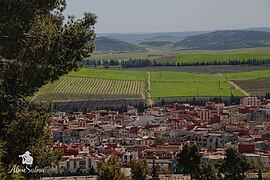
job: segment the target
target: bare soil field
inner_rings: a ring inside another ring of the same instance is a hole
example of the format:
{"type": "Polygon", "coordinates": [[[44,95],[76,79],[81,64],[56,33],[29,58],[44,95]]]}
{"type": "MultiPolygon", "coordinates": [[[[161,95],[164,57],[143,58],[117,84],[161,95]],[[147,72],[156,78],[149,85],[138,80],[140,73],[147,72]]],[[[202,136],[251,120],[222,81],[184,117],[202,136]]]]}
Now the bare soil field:
{"type": "Polygon", "coordinates": [[[208,73],[236,73],[253,71],[262,70],[270,70],[270,66],[253,66],[233,65],[212,65],[210,66],[181,66],[161,67],[151,67],[131,68],[126,69],[120,68],[115,68],[112,70],[122,70],[141,71],[152,71],[150,72],[157,71],[170,71],[185,72],[189,72],[208,73]]]}

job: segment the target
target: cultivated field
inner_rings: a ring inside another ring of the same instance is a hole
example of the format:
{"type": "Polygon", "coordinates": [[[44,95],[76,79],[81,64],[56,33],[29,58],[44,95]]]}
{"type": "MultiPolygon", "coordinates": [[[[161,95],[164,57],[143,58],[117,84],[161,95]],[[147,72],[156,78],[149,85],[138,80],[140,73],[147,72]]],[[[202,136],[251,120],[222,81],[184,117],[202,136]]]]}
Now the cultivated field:
{"type": "Polygon", "coordinates": [[[83,77],[74,77],[64,76],[54,83],[50,83],[41,88],[38,93],[34,98],[34,100],[42,101],[49,100],[68,100],[89,99],[93,99],[114,98],[142,98],[144,95],[144,83],[141,81],[124,81],[108,79],[89,78],[83,77]]]}
{"type": "Polygon", "coordinates": [[[269,92],[270,92],[270,70],[264,70],[262,71],[255,71],[239,73],[223,74],[224,77],[238,85],[240,87],[248,93],[252,95],[257,95],[259,96],[264,95],[269,92]]]}
{"type": "Polygon", "coordinates": [[[232,94],[236,96],[243,96],[243,94],[237,90],[232,88],[226,81],[217,74],[196,73],[176,72],[166,72],[151,72],[151,94],[153,98],[172,97],[191,97],[195,96],[199,97],[228,96],[232,94]]]}
{"type": "Polygon", "coordinates": [[[147,79],[147,72],[137,71],[125,71],[113,70],[107,69],[109,70],[103,69],[84,68],[83,67],[80,71],[74,72],[74,71],[69,73],[67,76],[74,77],[80,77],[97,78],[106,79],[121,80],[140,81],[146,81],[147,79]]]}
{"type": "Polygon", "coordinates": [[[258,96],[262,96],[266,95],[266,93],[270,92],[270,78],[258,78],[260,79],[243,80],[238,80],[232,81],[247,92],[252,95],[258,96]]]}
{"type": "Polygon", "coordinates": [[[270,53],[265,53],[267,54],[261,53],[229,53],[227,54],[180,54],[173,56],[166,57],[166,56],[159,59],[158,58],[158,62],[162,62],[179,63],[187,63],[206,62],[216,62],[214,61],[221,62],[229,62],[229,60],[236,60],[245,61],[251,59],[256,59],[260,60],[265,59],[269,59],[270,57],[270,53]]]}
{"type": "Polygon", "coordinates": [[[222,75],[217,73],[203,73],[185,72],[163,71],[149,71],[150,75],[148,77],[148,71],[141,71],[111,70],[87,68],[84,68],[77,72],[72,72],[62,77],[57,81],[49,84],[41,88],[39,92],[34,96],[34,100],[64,100],[107,99],[130,98],[145,98],[148,89],[148,85],[147,81],[150,80],[150,94],[152,99],[165,98],[196,97],[228,97],[232,94],[236,96],[245,96],[242,92],[246,91],[248,94],[257,95],[262,95],[269,91],[269,86],[270,70],[253,71],[237,73],[223,73],[222,75]],[[243,91],[235,85],[230,85],[231,81],[238,85],[243,91]],[[248,85],[252,82],[252,86],[248,85]],[[254,87],[251,90],[250,87],[254,87]]]}
{"type": "Polygon", "coordinates": [[[224,78],[225,76],[230,80],[246,80],[262,78],[266,77],[270,77],[270,70],[262,70],[260,71],[254,71],[248,72],[236,73],[224,74],[224,78]]]}
{"type": "Polygon", "coordinates": [[[131,53],[106,54],[95,53],[88,59],[105,60],[115,59],[122,60],[131,58],[136,59],[145,59],[147,58],[151,60],[156,60],[159,62],[198,62],[202,61],[207,62],[218,60],[216,61],[227,61],[230,59],[237,59],[241,60],[255,58],[270,58],[270,48],[266,47],[267,48],[246,48],[240,49],[218,50],[179,50],[171,48],[167,48],[162,47],[162,48],[149,49],[149,52],[131,53]]]}
{"type": "MultiPolygon", "coordinates": [[[[266,66],[267,65],[261,66],[255,66],[237,65],[213,65],[209,66],[176,66],[156,67],[150,67],[132,68],[128,68],[129,71],[152,71],[150,72],[165,71],[184,72],[204,73],[235,73],[246,72],[264,70],[270,70],[270,65],[266,66]]],[[[116,70],[123,70],[123,68],[113,68],[116,70]]]]}

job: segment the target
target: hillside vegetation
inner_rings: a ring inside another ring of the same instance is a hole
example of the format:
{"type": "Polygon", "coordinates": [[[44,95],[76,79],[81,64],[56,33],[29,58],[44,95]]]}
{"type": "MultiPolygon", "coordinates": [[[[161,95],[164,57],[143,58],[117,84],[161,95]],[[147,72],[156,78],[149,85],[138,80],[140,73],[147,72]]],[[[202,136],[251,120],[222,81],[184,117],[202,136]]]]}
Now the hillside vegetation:
{"type": "Polygon", "coordinates": [[[146,52],[146,49],[143,47],[142,47],[132,44],[122,41],[105,37],[98,37],[95,42],[96,50],[99,51],[106,53],[115,53],[132,52],[146,52]]]}
{"type": "Polygon", "coordinates": [[[151,41],[147,42],[142,42],[138,44],[144,46],[149,46],[158,47],[163,46],[168,44],[172,44],[171,43],[170,41],[151,41]]]}
{"type": "Polygon", "coordinates": [[[239,48],[243,48],[264,47],[269,47],[270,45],[270,33],[267,32],[257,31],[231,30],[233,31],[219,31],[196,35],[188,37],[183,40],[179,42],[174,44],[175,47],[180,47],[190,49],[212,50],[232,49],[239,48]]]}

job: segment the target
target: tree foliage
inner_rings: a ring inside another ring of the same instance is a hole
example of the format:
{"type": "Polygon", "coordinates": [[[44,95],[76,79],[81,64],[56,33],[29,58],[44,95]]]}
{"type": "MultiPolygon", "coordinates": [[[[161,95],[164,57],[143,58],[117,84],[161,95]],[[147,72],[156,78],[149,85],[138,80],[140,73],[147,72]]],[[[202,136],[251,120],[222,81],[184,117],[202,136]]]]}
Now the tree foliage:
{"type": "Polygon", "coordinates": [[[224,161],[222,161],[219,168],[220,172],[224,174],[225,176],[225,180],[241,180],[245,179],[245,172],[250,169],[251,166],[250,165],[247,161],[245,157],[246,156],[244,156],[236,151],[236,150],[232,148],[227,148],[229,149],[226,149],[224,161]]]}
{"type": "Polygon", "coordinates": [[[152,169],[151,172],[151,176],[152,176],[151,180],[159,180],[160,179],[159,176],[159,172],[158,174],[159,168],[159,167],[156,163],[155,165],[155,160],[153,159],[152,169]]]}
{"type": "Polygon", "coordinates": [[[202,156],[199,152],[199,149],[197,145],[195,144],[191,146],[188,145],[184,145],[183,148],[177,156],[178,166],[183,169],[184,173],[190,174],[191,176],[191,178],[195,178],[199,176],[201,168],[202,158],[201,160],[202,156]]]}
{"type": "Polygon", "coordinates": [[[125,178],[125,177],[122,171],[121,172],[121,167],[119,163],[118,163],[116,159],[112,158],[111,158],[106,161],[105,159],[101,159],[98,163],[98,175],[97,180],[124,180],[125,178]]]}
{"type": "Polygon", "coordinates": [[[131,163],[131,174],[132,180],[146,180],[147,175],[149,172],[148,165],[147,167],[147,162],[144,160],[133,160],[131,163]]]}
{"type": "MultiPolygon", "coordinates": [[[[27,96],[32,95],[40,87],[50,81],[54,81],[64,74],[72,70],[77,70],[83,58],[89,56],[94,48],[93,41],[95,37],[94,29],[94,25],[96,21],[96,15],[87,12],[82,19],[75,20],[74,17],[69,17],[65,24],[62,13],[66,6],[65,0],[18,0],[14,1],[2,0],[0,8],[0,65],[1,69],[0,74],[0,140],[4,143],[3,148],[7,152],[0,157],[4,173],[14,165],[20,164],[20,159],[18,155],[23,153],[27,150],[32,152],[32,154],[35,159],[34,164],[41,168],[49,166],[62,155],[57,152],[53,152],[46,146],[50,144],[50,132],[49,127],[50,125],[53,107],[50,103],[47,104],[27,101],[27,96]]],[[[26,179],[38,178],[28,174],[26,179]]]]}
{"type": "Polygon", "coordinates": [[[125,68],[129,68],[150,67],[158,67],[179,66],[201,66],[222,65],[249,65],[253,66],[262,65],[269,65],[270,63],[270,59],[268,58],[256,58],[243,60],[235,59],[234,60],[228,59],[227,61],[219,60],[219,59],[212,61],[203,61],[199,59],[197,60],[199,61],[191,62],[168,62],[170,61],[162,62],[154,60],[144,59],[134,59],[130,58],[129,60],[120,60],[116,59],[106,60],[96,60],[94,59],[85,61],[85,65],[97,67],[98,66],[104,66],[104,68],[108,68],[110,66],[116,66],[121,65],[121,67],[125,68]]]}
{"type": "Polygon", "coordinates": [[[205,180],[218,180],[217,174],[216,170],[212,165],[208,164],[202,160],[202,156],[199,152],[199,149],[197,145],[195,144],[196,145],[188,146],[190,145],[185,145],[182,150],[177,156],[178,166],[182,168],[184,172],[190,174],[192,179],[205,180]]]}
{"type": "Polygon", "coordinates": [[[215,168],[211,165],[204,162],[202,163],[201,163],[200,167],[200,171],[198,175],[198,179],[203,180],[219,180],[218,176],[217,178],[217,173],[215,168]]]}
{"type": "Polygon", "coordinates": [[[263,180],[263,177],[261,169],[259,169],[258,174],[258,180],[263,180]]]}

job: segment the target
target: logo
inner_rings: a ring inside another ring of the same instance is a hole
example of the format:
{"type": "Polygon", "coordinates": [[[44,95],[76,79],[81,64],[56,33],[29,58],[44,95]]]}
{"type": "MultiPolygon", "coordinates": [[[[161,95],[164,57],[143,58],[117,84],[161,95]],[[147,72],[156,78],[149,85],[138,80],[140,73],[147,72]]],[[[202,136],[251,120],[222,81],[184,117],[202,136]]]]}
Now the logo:
{"type": "Polygon", "coordinates": [[[28,151],[27,151],[22,155],[20,155],[18,156],[22,158],[22,163],[24,166],[24,164],[32,166],[33,164],[33,157],[32,157],[30,152],[28,151]]]}
{"type": "Polygon", "coordinates": [[[22,166],[17,165],[13,165],[13,166],[9,172],[7,173],[45,173],[45,169],[41,169],[37,166],[36,165],[33,169],[32,167],[34,159],[31,155],[32,154],[28,151],[27,151],[23,154],[18,156],[21,158],[22,158],[22,165],[26,166],[24,167],[26,168],[22,168],[22,166]]]}

